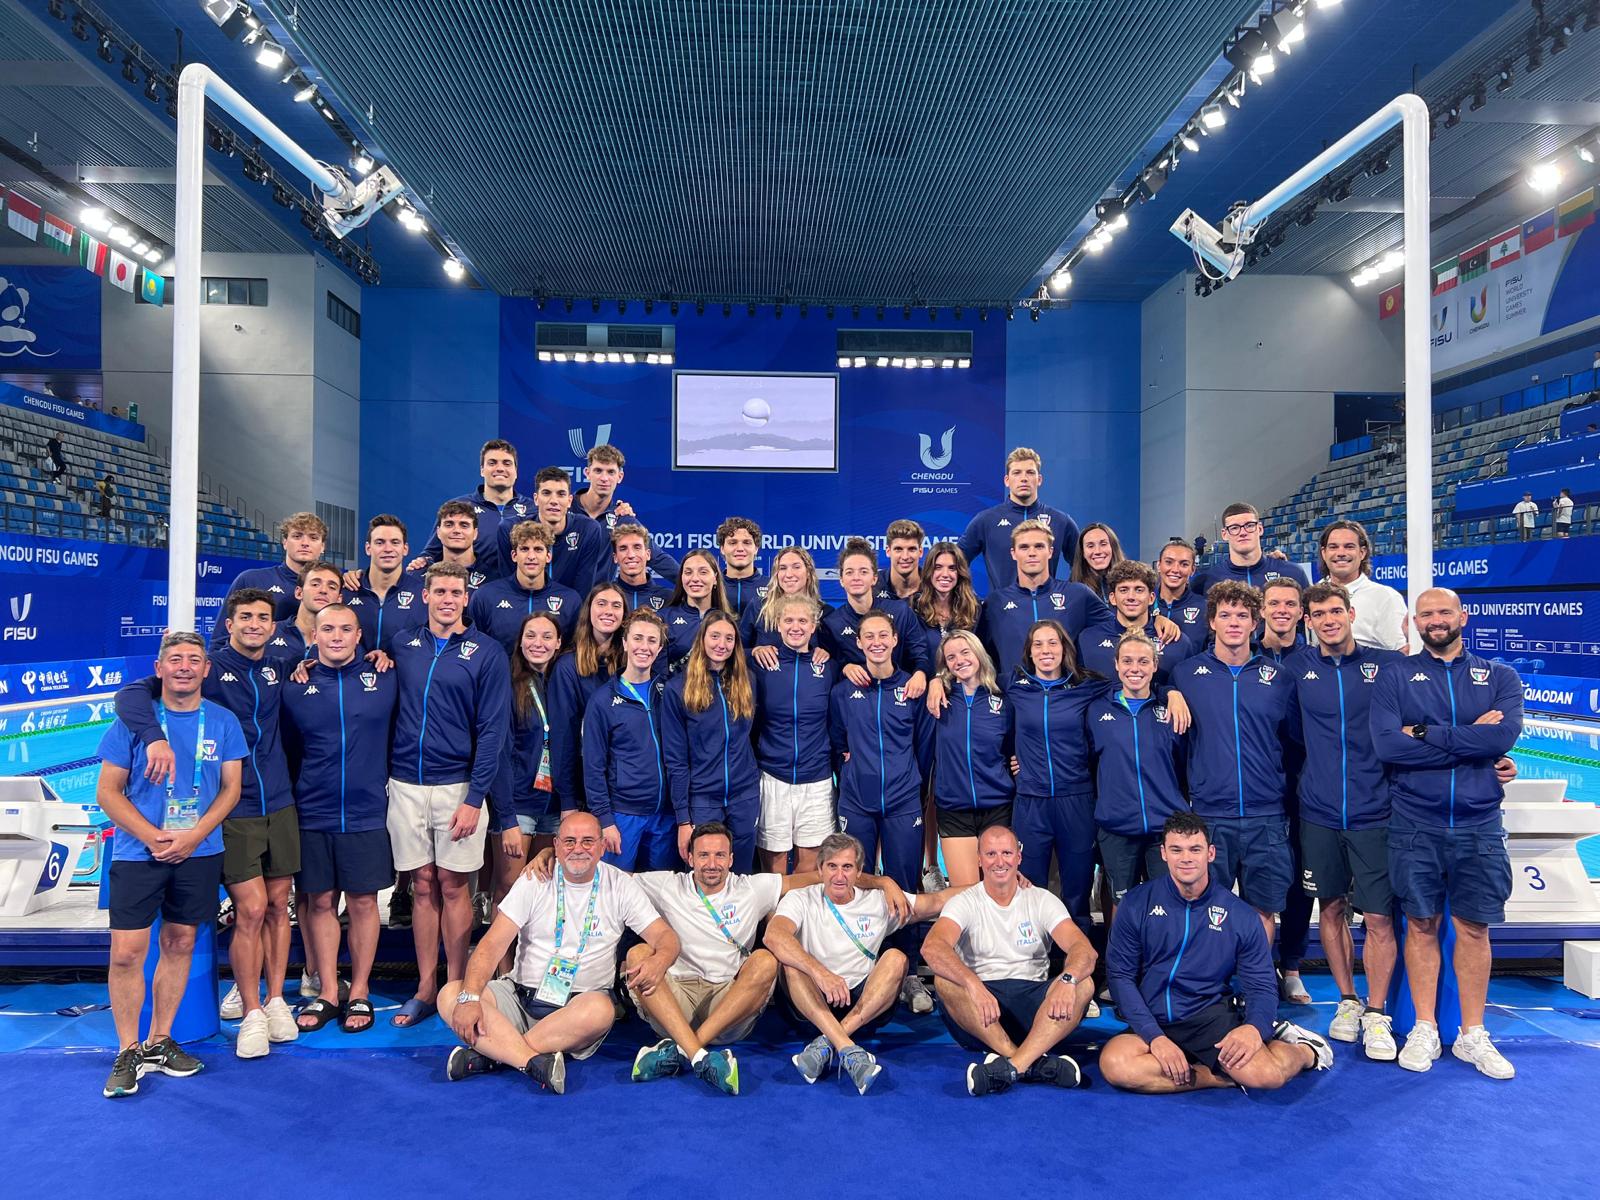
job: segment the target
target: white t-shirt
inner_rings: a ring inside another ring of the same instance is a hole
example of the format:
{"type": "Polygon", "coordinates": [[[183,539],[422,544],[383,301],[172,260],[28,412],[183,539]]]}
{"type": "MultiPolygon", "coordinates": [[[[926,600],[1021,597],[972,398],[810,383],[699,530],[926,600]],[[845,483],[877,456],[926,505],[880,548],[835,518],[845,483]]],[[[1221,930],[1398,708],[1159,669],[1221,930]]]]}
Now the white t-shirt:
{"type": "Polygon", "coordinates": [[[1574,503],[1570,497],[1559,496],[1553,503],[1553,521],[1558,524],[1567,524],[1571,522],[1574,503]]]}
{"type": "Polygon", "coordinates": [[[979,883],[946,902],[941,915],[963,929],[956,948],[963,961],[984,981],[1015,979],[1039,982],[1047,979],[1052,930],[1070,917],[1065,904],[1045,887],[1018,888],[1009,905],[1001,906],[979,883]]]}
{"type": "Polygon", "coordinates": [[[678,936],[682,949],[668,973],[677,978],[698,978],[715,984],[731,981],[754,946],[759,924],[777,908],[782,890],[782,876],[767,873],[748,875],[730,874],[721,890],[707,897],[738,946],[731,944],[706,908],[692,874],[669,871],[639,873],[633,877],[678,936]]]}
{"type": "MultiPolygon", "coordinates": [[[[573,994],[608,989],[615,982],[619,943],[625,926],[640,934],[660,916],[633,877],[603,862],[589,885],[565,885],[565,916],[560,949],[565,956],[577,954],[592,889],[598,886],[593,928],[582,953],[572,989],[573,994]]],[[[526,987],[538,988],[557,949],[554,939],[559,875],[544,881],[519,876],[498,909],[522,929],[513,971],[514,980],[526,987]]]]}
{"type": "Polygon", "coordinates": [[[780,900],[775,913],[794,922],[801,947],[826,968],[841,977],[853,988],[865,980],[874,965],[851,940],[851,933],[869,951],[878,955],[884,938],[899,927],[899,921],[891,914],[881,891],[858,889],[848,903],[836,906],[850,932],[846,932],[826,903],[823,884],[818,884],[791,891],[780,900]]]}
{"type": "Polygon", "coordinates": [[[1539,510],[1537,504],[1531,500],[1523,500],[1513,507],[1513,514],[1517,516],[1519,526],[1523,528],[1534,528],[1536,521],[1536,515],[1539,510]]]}
{"type": "Polygon", "coordinates": [[[1396,650],[1404,649],[1407,642],[1403,633],[1407,611],[1405,599],[1396,589],[1374,581],[1367,575],[1361,575],[1352,583],[1343,585],[1350,597],[1355,614],[1352,630],[1356,642],[1363,647],[1396,650]]]}

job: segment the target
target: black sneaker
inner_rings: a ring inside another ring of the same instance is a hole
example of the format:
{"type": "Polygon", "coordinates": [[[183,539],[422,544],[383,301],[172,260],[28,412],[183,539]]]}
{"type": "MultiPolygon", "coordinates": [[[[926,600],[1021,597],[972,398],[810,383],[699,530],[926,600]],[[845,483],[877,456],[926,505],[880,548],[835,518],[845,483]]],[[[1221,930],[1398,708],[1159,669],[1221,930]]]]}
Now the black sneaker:
{"type": "Polygon", "coordinates": [[[500,1070],[504,1065],[466,1046],[458,1046],[452,1049],[447,1059],[446,1070],[447,1079],[451,1081],[460,1081],[472,1076],[490,1073],[500,1070]]]}
{"type": "Polygon", "coordinates": [[[142,1049],[142,1059],[145,1070],[158,1071],[172,1077],[190,1077],[204,1069],[204,1063],[183,1049],[169,1035],[152,1044],[146,1044],[142,1049]]]}
{"type": "Polygon", "coordinates": [[[976,1096],[1007,1091],[1018,1079],[1018,1073],[1009,1060],[995,1053],[989,1053],[982,1062],[969,1064],[966,1073],[966,1085],[970,1095],[976,1096]]]}
{"type": "Polygon", "coordinates": [[[392,894],[389,908],[388,923],[390,927],[408,927],[412,924],[413,900],[409,890],[397,888],[392,894]]]}
{"type": "Polygon", "coordinates": [[[524,1067],[524,1073],[543,1089],[550,1090],[557,1094],[564,1094],[566,1068],[564,1055],[560,1052],[535,1055],[524,1067]]]}
{"type": "Polygon", "coordinates": [[[1052,1084],[1064,1088],[1075,1088],[1081,1086],[1083,1079],[1081,1069],[1074,1059],[1066,1055],[1046,1055],[1035,1062],[1022,1077],[1024,1082],[1052,1084]]]}
{"type": "Polygon", "coordinates": [[[107,1099],[133,1095],[139,1091],[139,1081],[144,1069],[142,1047],[137,1042],[121,1050],[116,1057],[112,1071],[103,1090],[103,1094],[107,1099]]]}

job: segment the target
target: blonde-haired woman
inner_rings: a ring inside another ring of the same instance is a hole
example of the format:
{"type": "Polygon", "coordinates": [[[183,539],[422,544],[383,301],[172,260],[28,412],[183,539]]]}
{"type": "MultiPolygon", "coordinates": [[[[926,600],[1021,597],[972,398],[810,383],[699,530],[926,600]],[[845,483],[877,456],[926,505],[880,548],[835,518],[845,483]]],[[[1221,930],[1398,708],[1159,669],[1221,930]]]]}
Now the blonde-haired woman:
{"type": "Polygon", "coordinates": [[[977,838],[985,828],[1010,825],[1015,786],[1011,765],[1014,746],[1014,711],[996,680],[993,663],[978,637],[968,629],[948,633],[940,647],[943,680],[950,701],[935,723],[933,792],[938,810],[940,846],[951,886],[973,885],[979,881],[977,838]]]}

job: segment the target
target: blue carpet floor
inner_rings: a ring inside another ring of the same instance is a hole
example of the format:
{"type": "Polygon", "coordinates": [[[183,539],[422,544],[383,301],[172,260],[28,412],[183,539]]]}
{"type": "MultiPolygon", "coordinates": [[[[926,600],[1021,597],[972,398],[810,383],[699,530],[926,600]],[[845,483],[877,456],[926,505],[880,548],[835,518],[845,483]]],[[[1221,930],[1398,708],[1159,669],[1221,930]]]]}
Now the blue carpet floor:
{"type": "MultiPolygon", "coordinates": [[[[381,1027],[357,1037],[329,1028],[249,1063],[233,1057],[229,1034],[197,1047],[208,1069],[190,1080],[147,1077],[138,1096],[111,1103],[99,1095],[111,1061],[109,1013],[58,1016],[55,1009],[104,1001],[104,990],[86,985],[0,987],[0,1124],[9,1164],[62,1164],[54,1195],[135,1197],[297,1192],[391,1198],[509,1188],[581,1196],[775,1196],[1011,1193],[1136,1197],[1170,1194],[1293,1197],[1396,1195],[1577,1197],[1594,1193],[1588,1133],[1600,1123],[1600,1008],[1549,980],[1498,979],[1492,989],[1491,1029],[1519,1070],[1516,1081],[1496,1084],[1447,1055],[1424,1077],[1368,1061],[1344,1047],[1332,1072],[1304,1075],[1279,1093],[1220,1092],[1158,1099],[1122,1095],[1099,1082],[1079,1092],[1027,1087],[980,1100],[965,1096],[960,1075],[969,1056],[950,1043],[937,1016],[889,1026],[876,1046],[886,1071],[866,1098],[835,1077],[806,1086],[786,1060],[796,1047],[780,1022],[767,1017],[740,1054],[743,1095],[723,1098],[690,1077],[632,1086],[627,1069],[645,1030],[624,1023],[594,1059],[571,1065],[566,1096],[540,1094],[509,1073],[449,1085],[441,1069],[450,1034],[438,1020],[410,1032],[381,1027]]],[[[1323,1030],[1333,1011],[1327,980],[1310,980],[1319,1003],[1294,1015],[1323,1030]]],[[[1085,1028],[1098,1041],[1119,1028],[1107,1019],[1085,1028]]]]}

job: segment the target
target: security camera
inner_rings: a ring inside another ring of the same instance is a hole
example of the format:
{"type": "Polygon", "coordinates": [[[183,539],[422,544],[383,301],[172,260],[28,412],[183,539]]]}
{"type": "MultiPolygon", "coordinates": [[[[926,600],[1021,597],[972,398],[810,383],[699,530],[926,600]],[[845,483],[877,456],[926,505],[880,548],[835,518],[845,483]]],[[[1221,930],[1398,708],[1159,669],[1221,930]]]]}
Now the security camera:
{"type": "Polygon", "coordinates": [[[357,183],[339,168],[324,164],[341,186],[336,194],[323,196],[324,217],[331,231],[342,239],[363,226],[389,202],[404,190],[401,182],[387,165],[375,169],[357,183]]]}
{"type": "Polygon", "coordinates": [[[1230,280],[1236,277],[1244,265],[1244,242],[1233,229],[1234,212],[1223,221],[1223,230],[1218,230],[1193,211],[1186,209],[1169,228],[1172,233],[1191,248],[1197,258],[1209,267],[1214,278],[1230,280]]]}

